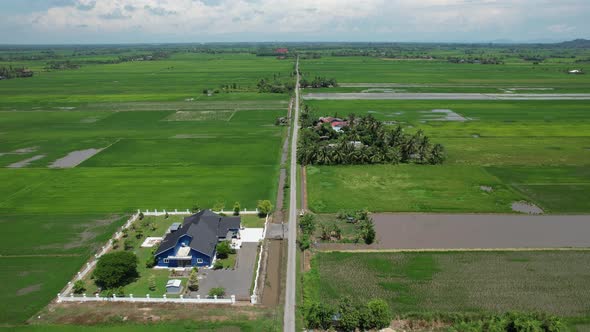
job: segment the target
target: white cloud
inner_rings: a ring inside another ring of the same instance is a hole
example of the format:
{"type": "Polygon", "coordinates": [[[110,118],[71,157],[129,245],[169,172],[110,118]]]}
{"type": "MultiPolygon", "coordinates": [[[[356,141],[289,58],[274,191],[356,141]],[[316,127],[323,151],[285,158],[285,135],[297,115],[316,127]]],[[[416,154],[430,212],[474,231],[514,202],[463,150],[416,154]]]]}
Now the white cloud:
{"type": "Polygon", "coordinates": [[[547,27],[547,30],[554,33],[560,34],[567,33],[571,32],[575,30],[575,27],[565,24],[554,24],[556,25],[551,25],[547,27]]]}
{"type": "Polygon", "coordinates": [[[531,37],[538,38],[547,34],[562,35],[579,31],[590,31],[589,24],[585,18],[590,12],[590,1],[583,0],[388,0],[161,0],[76,0],[69,6],[60,6],[18,17],[5,18],[4,22],[25,22],[26,28],[41,34],[51,34],[55,36],[79,35],[91,31],[105,35],[131,35],[139,31],[151,41],[164,41],[171,36],[188,41],[227,34],[252,34],[251,40],[257,40],[256,35],[299,35],[303,39],[340,36],[339,40],[345,40],[350,35],[371,37],[374,33],[392,40],[406,40],[430,38],[449,40],[456,38],[469,38],[477,40],[512,37],[522,38],[531,37]],[[577,24],[571,20],[584,20],[577,24]]]}

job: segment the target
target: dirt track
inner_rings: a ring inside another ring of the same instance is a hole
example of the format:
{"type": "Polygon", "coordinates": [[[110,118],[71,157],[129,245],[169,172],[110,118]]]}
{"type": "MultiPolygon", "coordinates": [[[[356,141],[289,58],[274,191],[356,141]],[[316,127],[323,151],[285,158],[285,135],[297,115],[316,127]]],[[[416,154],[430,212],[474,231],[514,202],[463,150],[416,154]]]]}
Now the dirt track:
{"type": "Polygon", "coordinates": [[[590,94],[494,94],[472,93],[310,93],[303,96],[303,100],[590,100],[590,94]]]}

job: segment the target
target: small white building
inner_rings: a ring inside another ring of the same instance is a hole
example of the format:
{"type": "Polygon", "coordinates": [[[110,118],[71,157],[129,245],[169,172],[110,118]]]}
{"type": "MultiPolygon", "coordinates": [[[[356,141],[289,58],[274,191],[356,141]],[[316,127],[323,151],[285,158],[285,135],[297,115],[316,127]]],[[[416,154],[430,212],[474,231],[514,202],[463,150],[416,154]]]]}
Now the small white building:
{"type": "Polygon", "coordinates": [[[569,70],[568,73],[571,74],[582,74],[582,70],[578,69],[573,69],[575,70],[569,70]]]}
{"type": "Polygon", "coordinates": [[[181,293],[182,288],[181,284],[181,280],[177,279],[168,280],[168,281],[166,285],[166,292],[169,294],[177,294],[181,293]]]}

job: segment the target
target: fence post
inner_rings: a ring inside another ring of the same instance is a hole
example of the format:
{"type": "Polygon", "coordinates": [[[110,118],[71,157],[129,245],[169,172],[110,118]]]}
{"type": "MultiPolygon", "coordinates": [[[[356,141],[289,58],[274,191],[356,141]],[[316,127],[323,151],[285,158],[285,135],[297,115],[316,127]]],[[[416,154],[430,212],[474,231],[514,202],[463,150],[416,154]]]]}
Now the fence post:
{"type": "Polygon", "coordinates": [[[200,295],[197,295],[197,300],[200,300],[201,299],[200,295]]]}
{"type": "Polygon", "coordinates": [[[217,295],[214,295],[214,300],[217,300],[217,295]]]}
{"type": "Polygon", "coordinates": [[[95,296],[98,300],[99,297],[99,294],[97,294],[99,293],[95,294],[95,296]]]}
{"type": "Polygon", "coordinates": [[[86,299],[87,295],[86,297],[86,293],[84,293],[82,294],[84,299],[86,299]]]}
{"type": "Polygon", "coordinates": [[[133,299],[133,294],[128,295],[130,296],[130,299],[133,299]]]}
{"type": "Polygon", "coordinates": [[[73,298],[74,298],[74,293],[72,293],[74,292],[70,293],[70,297],[73,298]]]}
{"type": "Polygon", "coordinates": [[[59,292],[57,295],[57,301],[59,304],[62,300],[61,295],[59,292]]]}
{"type": "Polygon", "coordinates": [[[231,303],[234,304],[235,304],[235,295],[231,295],[231,303]]]}

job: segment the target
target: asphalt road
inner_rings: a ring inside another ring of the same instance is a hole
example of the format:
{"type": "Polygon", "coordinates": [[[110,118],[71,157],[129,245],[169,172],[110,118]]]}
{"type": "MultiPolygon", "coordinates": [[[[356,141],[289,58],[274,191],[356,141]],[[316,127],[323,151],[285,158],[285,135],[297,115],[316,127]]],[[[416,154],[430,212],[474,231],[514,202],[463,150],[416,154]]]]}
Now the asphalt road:
{"type": "Polygon", "coordinates": [[[495,94],[473,93],[310,93],[303,96],[303,100],[590,100],[590,94],[519,94],[515,93],[511,94],[495,94]]]}
{"type": "Polygon", "coordinates": [[[287,267],[286,292],[284,314],[284,326],[283,331],[288,332],[295,332],[295,316],[296,294],[295,290],[296,286],[296,263],[297,209],[297,158],[296,158],[299,127],[298,119],[299,117],[299,79],[299,59],[297,59],[296,69],[297,75],[297,79],[295,93],[295,104],[293,118],[293,132],[291,144],[290,175],[290,200],[288,222],[288,250],[287,267]]]}

